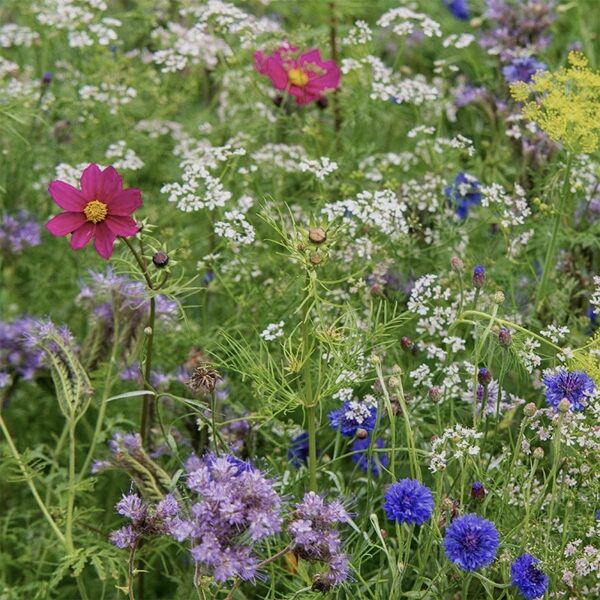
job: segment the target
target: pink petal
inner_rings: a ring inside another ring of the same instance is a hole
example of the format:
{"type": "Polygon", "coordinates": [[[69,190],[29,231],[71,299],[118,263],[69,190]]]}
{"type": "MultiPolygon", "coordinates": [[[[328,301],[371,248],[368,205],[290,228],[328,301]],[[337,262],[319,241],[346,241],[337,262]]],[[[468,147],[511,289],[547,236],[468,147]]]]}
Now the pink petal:
{"type": "Polygon", "coordinates": [[[107,225],[103,222],[96,226],[94,246],[99,255],[106,260],[111,258],[113,251],[113,246],[116,236],[107,225]]]}
{"type": "Polygon", "coordinates": [[[46,225],[47,230],[54,236],[64,236],[73,232],[80,227],[86,222],[86,216],[81,212],[64,212],[53,217],[46,225]]]}
{"type": "Polygon", "coordinates": [[[128,188],[120,191],[112,197],[109,206],[109,215],[122,216],[129,216],[142,205],[141,193],[139,189],[135,188],[128,188]]]}
{"type": "Polygon", "coordinates": [[[262,51],[256,51],[254,54],[254,65],[257,72],[262,74],[266,74],[266,66],[268,59],[262,51]]]}
{"type": "Polygon", "coordinates": [[[86,222],[76,230],[73,233],[70,244],[72,249],[78,250],[84,247],[90,240],[93,236],[96,229],[96,225],[90,222],[86,222]]]}
{"type": "Polygon", "coordinates": [[[68,211],[82,211],[87,201],[79,190],[65,182],[57,180],[50,183],[48,190],[49,193],[58,206],[68,211]]]}
{"type": "Polygon", "coordinates": [[[121,191],[123,186],[122,178],[113,166],[108,166],[101,173],[102,197],[97,199],[109,201],[113,198],[112,197],[121,191]]]}
{"type": "Polygon", "coordinates": [[[311,90],[311,93],[317,93],[317,91],[334,90],[338,88],[340,83],[341,75],[339,67],[332,61],[328,61],[322,66],[327,69],[324,74],[313,77],[309,77],[309,81],[306,87],[311,90]]]}
{"type": "Polygon", "coordinates": [[[267,70],[266,74],[269,76],[275,88],[281,90],[285,89],[289,84],[289,80],[288,73],[281,63],[277,62],[275,59],[271,58],[268,61],[267,70]]]}
{"type": "Polygon", "coordinates": [[[322,67],[322,62],[319,49],[314,48],[300,55],[297,62],[301,65],[308,63],[314,64],[322,67]]]}
{"type": "Polygon", "coordinates": [[[100,196],[102,193],[102,182],[101,171],[97,164],[90,164],[83,172],[80,179],[81,188],[83,195],[87,201],[100,200],[100,196]]]}
{"type": "Polygon", "coordinates": [[[140,228],[137,224],[134,219],[129,216],[120,216],[108,215],[105,222],[109,229],[116,235],[126,237],[136,235],[140,228]]]}

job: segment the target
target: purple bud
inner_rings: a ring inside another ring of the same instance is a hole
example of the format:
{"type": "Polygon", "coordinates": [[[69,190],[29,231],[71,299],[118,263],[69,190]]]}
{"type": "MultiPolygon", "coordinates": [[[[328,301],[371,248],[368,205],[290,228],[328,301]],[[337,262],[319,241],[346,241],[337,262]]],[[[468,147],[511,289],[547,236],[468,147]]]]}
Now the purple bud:
{"type": "Polygon", "coordinates": [[[473,271],[473,275],[472,280],[474,287],[479,289],[483,287],[485,282],[485,269],[483,265],[476,265],[473,271]]]}
{"type": "Polygon", "coordinates": [[[512,334],[507,327],[501,327],[498,333],[498,338],[500,345],[507,347],[512,343],[512,334]]]}
{"type": "Polygon", "coordinates": [[[487,368],[483,367],[479,369],[478,374],[478,382],[483,386],[488,386],[492,379],[492,377],[491,373],[487,368]]]}
{"type": "Polygon", "coordinates": [[[42,76],[42,83],[46,85],[50,84],[53,78],[53,73],[49,71],[44,71],[43,75],[42,76]]]}
{"type": "Polygon", "coordinates": [[[477,500],[481,500],[486,496],[486,491],[484,485],[480,482],[477,481],[472,484],[471,491],[471,497],[477,500]]]}

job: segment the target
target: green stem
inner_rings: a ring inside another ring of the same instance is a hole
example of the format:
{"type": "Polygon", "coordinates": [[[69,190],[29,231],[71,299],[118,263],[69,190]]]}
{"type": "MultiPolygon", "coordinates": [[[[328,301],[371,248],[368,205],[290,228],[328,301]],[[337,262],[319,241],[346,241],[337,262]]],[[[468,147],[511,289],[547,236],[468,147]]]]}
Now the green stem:
{"type": "Polygon", "coordinates": [[[47,521],[61,543],[61,544],[66,545],[65,537],[56,524],[39,494],[27,470],[20,454],[16,447],[0,411],[0,427],[15,460],[18,465],[23,477],[26,481],[35,500],[47,521]]]}
{"type": "Polygon", "coordinates": [[[66,536],[65,534],[67,548],[70,553],[74,551],[72,531],[73,529],[73,519],[75,492],[76,485],[75,470],[75,431],[76,421],[72,416],[69,423],[69,484],[66,521],[66,536]]]}
{"type": "MultiPolygon", "coordinates": [[[[147,344],[144,365],[144,383],[145,389],[150,390],[150,382],[152,363],[153,347],[156,307],[156,302],[153,296],[150,299],[150,312],[148,324],[146,329],[147,335],[147,344]]],[[[151,404],[153,396],[151,394],[144,396],[143,401],[141,418],[140,433],[142,441],[142,445],[144,445],[151,427],[150,402],[151,404]]]]}
{"type": "Polygon", "coordinates": [[[562,191],[559,197],[555,213],[550,242],[548,246],[544,262],[542,274],[535,300],[535,308],[538,313],[544,299],[545,290],[555,253],[561,219],[568,205],[568,201],[570,197],[570,177],[573,157],[570,151],[567,156],[564,181],[562,191]]]}

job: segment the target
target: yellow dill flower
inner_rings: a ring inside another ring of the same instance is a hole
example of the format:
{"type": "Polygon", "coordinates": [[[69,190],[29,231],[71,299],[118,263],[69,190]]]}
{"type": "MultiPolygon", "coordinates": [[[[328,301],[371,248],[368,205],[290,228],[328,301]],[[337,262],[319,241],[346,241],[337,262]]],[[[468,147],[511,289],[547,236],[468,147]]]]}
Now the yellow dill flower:
{"type": "Polygon", "coordinates": [[[589,69],[587,59],[581,52],[570,52],[568,59],[569,65],[554,72],[539,72],[534,75],[530,83],[518,82],[511,85],[511,93],[514,99],[524,103],[522,111],[525,118],[536,123],[554,141],[563,143],[568,150],[577,153],[590,153],[597,149],[600,142],[600,74],[589,69]]]}

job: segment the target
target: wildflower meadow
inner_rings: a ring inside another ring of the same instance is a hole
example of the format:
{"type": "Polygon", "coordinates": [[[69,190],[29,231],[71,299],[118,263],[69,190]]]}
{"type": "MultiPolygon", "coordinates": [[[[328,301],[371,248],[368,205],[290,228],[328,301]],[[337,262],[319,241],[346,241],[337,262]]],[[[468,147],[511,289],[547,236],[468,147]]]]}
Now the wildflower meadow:
{"type": "Polygon", "coordinates": [[[0,600],[514,600],[600,599],[600,1],[581,0],[0,0],[0,600]]]}

